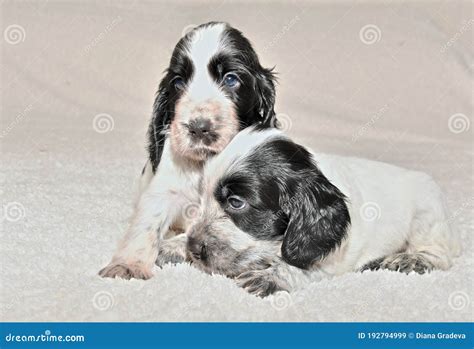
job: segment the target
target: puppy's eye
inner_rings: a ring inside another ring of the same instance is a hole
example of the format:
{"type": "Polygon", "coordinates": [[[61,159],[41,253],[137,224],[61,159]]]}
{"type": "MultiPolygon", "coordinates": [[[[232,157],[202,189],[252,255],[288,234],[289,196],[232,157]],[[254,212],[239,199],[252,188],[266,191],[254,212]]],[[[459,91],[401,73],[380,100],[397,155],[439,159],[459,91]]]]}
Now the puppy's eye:
{"type": "Polygon", "coordinates": [[[238,78],[237,75],[236,75],[232,73],[229,73],[225,75],[224,80],[224,85],[228,87],[232,88],[239,87],[237,86],[241,83],[240,82],[238,78]]]}
{"type": "Polygon", "coordinates": [[[184,89],[186,84],[185,83],[183,78],[179,77],[175,77],[172,81],[172,85],[178,90],[180,90],[184,89]]]}
{"type": "Polygon", "coordinates": [[[233,196],[229,196],[227,200],[230,207],[236,210],[239,210],[245,208],[247,203],[241,198],[235,195],[231,195],[233,196]]]}

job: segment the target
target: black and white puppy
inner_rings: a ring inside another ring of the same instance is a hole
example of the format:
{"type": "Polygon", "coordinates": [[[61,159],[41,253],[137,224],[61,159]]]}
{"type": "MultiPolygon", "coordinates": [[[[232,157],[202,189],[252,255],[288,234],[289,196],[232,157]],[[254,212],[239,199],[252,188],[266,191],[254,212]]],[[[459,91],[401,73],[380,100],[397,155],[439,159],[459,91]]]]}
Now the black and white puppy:
{"type": "Polygon", "coordinates": [[[152,277],[151,270],[156,260],[160,263],[185,257],[185,251],[179,248],[182,237],[162,244],[163,238],[175,231],[184,230],[189,219],[185,216],[186,206],[199,201],[199,196],[196,189],[205,162],[211,157],[221,152],[239,131],[251,125],[259,125],[263,128],[274,127],[275,121],[274,103],[275,99],[274,76],[271,70],[262,67],[249,41],[237,30],[224,23],[212,22],[197,27],[183,37],[176,45],[165,76],[160,83],[153,110],[153,115],[149,129],[149,161],[143,171],[140,186],[141,193],[129,227],[109,265],[100,271],[101,277],[146,278],[152,277]],[[159,249],[161,258],[157,260],[159,249]]]}
{"type": "Polygon", "coordinates": [[[290,291],[302,282],[314,281],[322,277],[369,269],[384,269],[422,273],[435,269],[449,269],[453,257],[459,254],[459,243],[450,230],[440,189],[428,175],[369,160],[313,153],[302,146],[295,143],[276,129],[256,130],[248,127],[233,138],[225,150],[206,164],[200,190],[202,197],[202,215],[189,229],[187,247],[189,257],[195,266],[207,272],[223,274],[236,279],[237,283],[252,293],[262,296],[281,290],[290,291]]]}

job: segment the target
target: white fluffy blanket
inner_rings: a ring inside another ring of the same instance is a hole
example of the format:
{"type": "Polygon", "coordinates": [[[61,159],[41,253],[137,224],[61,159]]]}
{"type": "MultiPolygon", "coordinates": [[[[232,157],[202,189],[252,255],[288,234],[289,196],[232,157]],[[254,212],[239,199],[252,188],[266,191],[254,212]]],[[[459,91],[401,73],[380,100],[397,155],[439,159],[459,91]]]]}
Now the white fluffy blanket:
{"type": "Polygon", "coordinates": [[[434,321],[472,321],[473,275],[473,214],[472,37],[471,2],[320,2],[270,3],[182,2],[178,5],[137,2],[36,1],[23,3],[2,1],[1,86],[1,244],[0,321],[434,321]],[[453,228],[461,235],[465,251],[449,271],[420,276],[386,272],[354,273],[315,283],[291,295],[284,293],[263,300],[247,294],[224,277],[206,275],[185,264],[156,269],[154,278],[148,281],[99,279],[97,272],[110,258],[131,214],[132,188],[145,160],[145,132],[157,84],[178,38],[190,26],[211,20],[224,20],[239,28],[252,40],[265,66],[275,66],[279,74],[276,109],[288,132],[298,140],[316,150],[381,160],[432,174],[447,194],[453,228]]]}

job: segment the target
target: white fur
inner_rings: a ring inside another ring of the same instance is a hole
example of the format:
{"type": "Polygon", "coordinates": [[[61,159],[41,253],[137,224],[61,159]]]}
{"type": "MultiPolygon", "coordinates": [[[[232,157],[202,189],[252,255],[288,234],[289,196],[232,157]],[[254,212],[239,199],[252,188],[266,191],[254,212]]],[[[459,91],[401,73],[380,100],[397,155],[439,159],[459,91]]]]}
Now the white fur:
{"type": "Polygon", "coordinates": [[[162,156],[163,160],[152,178],[145,175],[141,187],[146,189],[141,195],[133,216],[130,225],[111,262],[100,274],[110,276],[122,275],[127,271],[121,269],[124,267],[132,271],[133,277],[142,278],[148,278],[152,276],[151,271],[158,254],[159,243],[168,233],[171,225],[187,225],[182,222],[187,219],[183,215],[187,205],[195,205],[199,204],[198,183],[201,173],[200,169],[192,170],[177,159],[173,161],[173,156],[168,138],[165,142],[162,156]]]}
{"type": "MultiPolygon", "coordinates": [[[[261,132],[257,132],[252,128],[250,127],[239,132],[220,154],[218,156],[211,159],[206,163],[204,170],[204,180],[216,181],[223,176],[225,172],[230,171],[237,162],[237,160],[241,159],[244,157],[256,147],[264,142],[271,137],[282,135],[282,133],[276,129],[271,128],[261,132]]],[[[213,183],[209,182],[207,187],[214,187],[213,183]]]]}
{"type": "Polygon", "coordinates": [[[357,270],[367,263],[375,259],[397,253],[407,245],[407,252],[419,252],[428,251],[439,257],[435,263],[440,269],[446,269],[451,266],[450,256],[457,256],[460,251],[459,242],[450,229],[442,193],[431,177],[424,173],[405,169],[384,163],[358,158],[349,158],[323,154],[314,154],[315,159],[324,175],[348,197],[348,206],[351,218],[351,225],[347,239],[342,243],[341,247],[320,265],[321,269],[331,274],[339,274],[352,270],[357,270]]]}
{"type": "MultiPolygon", "coordinates": [[[[128,229],[109,265],[101,271],[99,275],[113,277],[117,276],[142,278],[146,279],[152,276],[151,270],[157,258],[160,241],[171,234],[170,228],[174,226],[181,228],[187,225],[186,221],[193,217],[185,217],[186,205],[195,205],[199,204],[198,184],[202,171],[202,166],[193,163],[174,150],[168,135],[165,142],[160,164],[154,175],[149,161],[140,179],[135,211],[128,229]]],[[[199,108],[211,103],[216,103],[221,106],[223,115],[230,115],[226,122],[229,126],[221,132],[221,139],[227,139],[232,126],[237,133],[237,125],[232,125],[231,115],[232,104],[210,75],[207,68],[210,60],[219,50],[222,44],[222,35],[225,29],[225,25],[220,23],[194,30],[191,44],[186,48],[194,67],[194,73],[185,90],[180,103],[192,101],[193,107],[199,108]]]]}
{"type": "Polygon", "coordinates": [[[212,26],[203,28],[195,31],[193,36],[191,44],[188,51],[194,66],[194,73],[191,80],[188,84],[187,89],[187,93],[192,100],[196,103],[200,101],[205,101],[210,99],[217,100],[226,103],[228,99],[210,75],[207,68],[209,62],[214,55],[219,52],[222,44],[222,35],[225,29],[225,25],[221,23],[212,26]]]}
{"type": "MultiPolygon", "coordinates": [[[[412,171],[388,164],[359,158],[352,158],[311,152],[318,167],[330,182],[346,195],[351,219],[351,224],[346,238],[338,249],[317,265],[319,271],[327,275],[336,275],[351,271],[355,271],[375,259],[395,254],[401,250],[411,253],[421,253],[440,269],[448,269],[451,265],[451,258],[460,254],[460,246],[456,235],[451,232],[448,222],[445,205],[441,191],[431,177],[424,173],[412,171]]],[[[217,182],[225,172],[230,170],[256,147],[276,137],[286,137],[282,132],[272,129],[257,132],[250,128],[239,133],[220,155],[208,162],[204,172],[209,181],[217,182]]]]}

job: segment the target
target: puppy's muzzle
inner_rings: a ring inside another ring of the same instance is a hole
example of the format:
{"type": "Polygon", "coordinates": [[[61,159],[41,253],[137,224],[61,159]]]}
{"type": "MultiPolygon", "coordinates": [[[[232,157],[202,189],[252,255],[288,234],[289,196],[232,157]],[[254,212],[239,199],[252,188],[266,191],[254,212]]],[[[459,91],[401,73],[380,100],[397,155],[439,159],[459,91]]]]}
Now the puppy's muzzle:
{"type": "Polygon", "coordinates": [[[197,118],[192,120],[187,124],[187,128],[190,136],[193,141],[197,142],[202,141],[205,145],[209,145],[213,143],[218,139],[218,135],[213,124],[210,119],[199,117],[197,118]]]}

